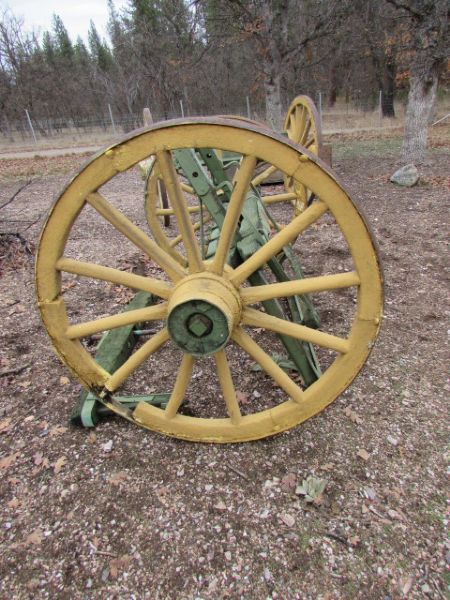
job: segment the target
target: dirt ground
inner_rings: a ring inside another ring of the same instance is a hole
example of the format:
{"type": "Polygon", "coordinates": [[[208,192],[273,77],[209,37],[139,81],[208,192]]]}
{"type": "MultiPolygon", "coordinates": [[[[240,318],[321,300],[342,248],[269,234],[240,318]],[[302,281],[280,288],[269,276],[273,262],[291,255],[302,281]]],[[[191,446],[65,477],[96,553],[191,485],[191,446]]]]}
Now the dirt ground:
{"type": "MultiPolygon", "coordinates": [[[[365,211],[379,246],[385,280],[385,316],[380,336],[366,366],[348,390],[324,411],[289,432],[257,442],[221,446],[189,443],[156,435],[117,418],[104,421],[93,431],[69,426],[69,416],[81,388],[55,356],[35,305],[33,258],[44,216],[58,193],[84,160],[78,156],[7,160],[0,162],[0,207],[21,187],[31,180],[1,212],[0,231],[19,235],[1,236],[0,267],[0,495],[0,598],[134,599],[360,599],[445,598],[448,592],[450,553],[446,532],[446,464],[448,460],[446,417],[448,391],[448,232],[450,135],[447,127],[434,134],[429,162],[420,168],[421,182],[410,190],[393,186],[388,179],[398,164],[399,139],[333,136],[334,170],[365,211]],[[326,481],[325,491],[316,503],[309,503],[295,490],[309,475],[326,481]]],[[[87,217],[76,232],[73,250],[106,262],[115,250],[104,235],[96,235],[87,217]]],[[[75,299],[77,310],[103,313],[104,288],[86,285],[75,299]]],[[[121,179],[111,191],[118,201],[139,188],[138,180],[121,179]]],[[[160,379],[169,378],[173,369],[170,354],[160,368],[160,379]]],[[[123,264],[136,258],[128,247],[123,249],[123,264]]],[[[118,290],[112,290],[117,305],[124,301],[118,290]]],[[[265,390],[262,373],[255,373],[265,390]]]]}

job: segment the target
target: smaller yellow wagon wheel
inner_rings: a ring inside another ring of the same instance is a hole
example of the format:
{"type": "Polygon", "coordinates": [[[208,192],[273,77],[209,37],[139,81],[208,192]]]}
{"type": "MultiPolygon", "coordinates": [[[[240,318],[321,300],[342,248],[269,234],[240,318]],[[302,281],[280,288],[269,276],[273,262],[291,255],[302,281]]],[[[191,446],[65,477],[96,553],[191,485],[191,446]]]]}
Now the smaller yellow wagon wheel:
{"type": "MultiPolygon", "coordinates": [[[[299,95],[293,100],[288,109],[284,124],[284,128],[287,133],[289,139],[295,143],[305,148],[315,155],[320,157],[322,152],[322,135],[320,118],[314,102],[309,96],[303,95],[299,95]]],[[[313,200],[312,192],[303,185],[295,182],[291,177],[285,177],[285,187],[288,192],[295,193],[296,198],[293,202],[295,209],[295,214],[299,214],[313,200]]]]}

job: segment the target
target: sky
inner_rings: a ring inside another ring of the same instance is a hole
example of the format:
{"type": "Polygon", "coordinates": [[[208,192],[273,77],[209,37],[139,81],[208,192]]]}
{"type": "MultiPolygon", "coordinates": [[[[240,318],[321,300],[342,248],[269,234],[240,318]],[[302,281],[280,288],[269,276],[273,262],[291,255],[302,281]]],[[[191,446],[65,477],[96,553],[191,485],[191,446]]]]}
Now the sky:
{"type": "MultiPolygon", "coordinates": [[[[41,34],[46,30],[51,30],[54,12],[60,16],[73,42],[75,42],[78,34],[86,41],[91,18],[93,20],[101,37],[107,37],[106,27],[108,18],[107,0],[0,0],[0,9],[9,8],[15,16],[23,18],[25,30],[40,30],[41,34]]],[[[113,0],[117,11],[128,4],[127,0],[113,0]]]]}

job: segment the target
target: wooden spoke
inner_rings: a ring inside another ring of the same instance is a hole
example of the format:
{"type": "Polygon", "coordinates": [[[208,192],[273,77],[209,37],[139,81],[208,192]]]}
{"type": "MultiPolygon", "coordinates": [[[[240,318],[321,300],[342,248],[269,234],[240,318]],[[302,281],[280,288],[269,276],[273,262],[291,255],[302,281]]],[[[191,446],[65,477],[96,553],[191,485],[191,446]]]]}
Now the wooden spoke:
{"type": "Polygon", "coordinates": [[[184,353],[180,367],[177,374],[175,385],[164,413],[167,419],[172,419],[177,413],[183,401],[191,376],[195,360],[192,355],[184,353]]]}
{"type": "Polygon", "coordinates": [[[303,132],[301,136],[299,141],[300,145],[305,145],[305,144],[308,139],[311,127],[311,122],[309,119],[306,124],[303,132]]]}
{"type": "MultiPolygon", "coordinates": [[[[159,216],[162,216],[167,215],[171,216],[175,214],[173,209],[171,208],[161,208],[155,210],[155,214],[159,216]]],[[[189,213],[196,213],[200,212],[200,207],[198,206],[194,206],[192,207],[188,207],[187,209],[189,213]]]]}
{"type": "Polygon", "coordinates": [[[214,355],[217,372],[227,409],[228,413],[233,424],[237,425],[241,419],[241,414],[239,404],[237,400],[236,394],[227,358],[224,350],[221,350],[214,355]]]}
{"type": "Polygon", "coordinates": [[[263,328],[307,342],[344,354],[348,353],[350,346],[348,340],[316,330],[308,327],[272,316],[251,308],[246,308],[243,313],[242,318],[242,323],[254,327],[263,328]]]}
{"type": "Polygon", "coordinates": [[[310,206],[282,230],[278,233],[233,272],[230,279],[234,285],[238,286],[250,275],[265,264],[272,257],[279,253],[285,245],[289,244],[292,240],[296,239],[298,235],[313,223],[322,215],[327,211],[327,206],[324,202],[320,201],[310,206]]]}
{"type": "Polygon", "coordinates": [[[293,192],[286,192],[288,193],[283,193],[271,195],[264,196],[262,197],[262,201],[266,204],[270,204],[280,202],[295,200],[297,199],[297,194],[293,192]]]}
{"type": "Polygon", "coordinates": [[[88,195],[87,202],[119,231],[133,243],[157,263],[167,274],[174,282],[184,276],[184,272],[178,263],[167,253],[163,250],[140,229],[119,211],[110,204],[106,200],[101,194],[95,192],[88,195]]]}
{"type": "Polygon", "coordinates": [[[167,303],[165,303],[139,309],[126,311],[119,314],[69,326],[66,332],[66,336],[70,339],[78,339],[100,332],[113,329],[124,326],[149,321],[162,319],[166,316],[167,310],[167,303]]]}
{"type": "Polygon", "coordinates": [[[271,299],[333,290],[338,289],[347,288],[359,285],[360,281],[357,273],[355,271],[346,273],[313,277],[266,285],[242,288],[241,293],[241,298],[244,304],[252,304],[271,299]]]}
{"type": "Polygon", "coordinates": [[[301,389],[261,347],[241,328],[236,328],[231,338],[260,365],[263,369],[290,397],[294,401],[300,403],[303,398],[303,393],[301,389]]]}
{"type": "Polygon", "coordinates": [[[195,195],[195,192],[193,188],[189,185],[183,182],[180,182],[181,189],[187,193],[191,195],[195,195]]]}
{"type": "Polygon", "coordinates": [[[252,186],[256,187],[259,185],[277,170],[277,167],[272,165],[264,170],[264,171],[254,178],[251,182],[252,186]]]}
{"type": "Polygon", "coordinates": [[[56,264],[56,268],[61,271],[95,279],[101,280],[135,289],[141,291],[146,291],[164,299],[168,298],[172,290],[172,286],[165,282],[150,277],[146,277],[122,271],[118,269],[103,266],[93,263],[88,263],[64,257],[58,260],[56,264]]]}
{"type": "Polygon", "coordinates": [[[106,381],[105,386],[108,391],[114,391],[152,354],[168,341],[169,335],[167,328],[164,327],[135,352],[131,356],[120,368],[116,370],[112,376],[106,381]]]}
{"type": "MultiPolygon", "coordinates": [[[[202,221],[196,222],[193,226],[194,231],[198,231],[201,227],[203,223],[203,226],[211,220],[209,213],[207,213],[202,221]]],[[[182,237],[180,233],[179,235],[172,239],[169,243],[170,247],[175,247],[182,241],[182,237]]]]}
{"type": "Polygon", "coordinates": [[[234,239],[238,221],[242,211],[242,207],[245,200],[256,164],[256,156],[245,156],[242,160],[240,167],[234,178],[234,186],[229,203],[227,207],[225,218],[223,223],[217,248],[211,267],[212,272],[218,274],[222,273],[227,260],[230,247],[234,239]]]}
{"type": "Polygon", "coordinates": [[[157,160],[171,204],[174,211],[187,256],[190,273],[195,273],[203,270],[203,264],[200,250],[189,214],[186,201],[169,151],[162,151],[157,153],[157,160]]]}

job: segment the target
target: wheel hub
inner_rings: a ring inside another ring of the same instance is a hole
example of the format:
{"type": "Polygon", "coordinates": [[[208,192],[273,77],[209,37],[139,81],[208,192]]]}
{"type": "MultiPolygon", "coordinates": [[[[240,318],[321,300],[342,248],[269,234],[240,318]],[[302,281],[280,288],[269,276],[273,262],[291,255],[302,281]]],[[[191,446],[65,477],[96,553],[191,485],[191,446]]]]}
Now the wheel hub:
{"type": "Polygon", "coordinates": [[[196,356],[206,356],[214,353],[223,348],[229,339],[233,329],[239,321],[241,308],[239,297],[234,287],[224,278],[208,273],[203,273],[188,276],[179,283],[169,301],[167,325],[172,340],[184,351],[196,356]]]}

